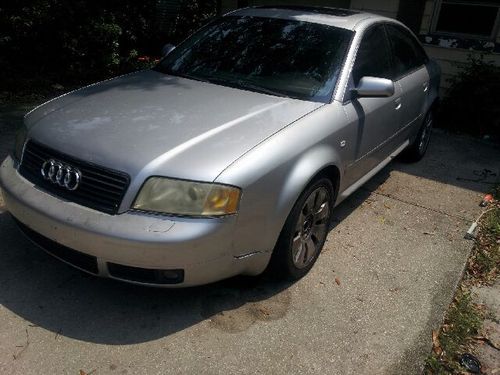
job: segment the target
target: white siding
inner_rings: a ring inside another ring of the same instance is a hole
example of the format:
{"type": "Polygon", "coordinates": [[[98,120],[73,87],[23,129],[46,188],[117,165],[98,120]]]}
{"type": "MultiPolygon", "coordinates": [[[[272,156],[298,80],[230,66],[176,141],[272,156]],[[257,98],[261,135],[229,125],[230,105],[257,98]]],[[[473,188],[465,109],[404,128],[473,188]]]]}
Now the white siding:
{"type": "Polygon", "coordinates": [[[223,14],[228,12],[237,8],[237,0],[222,0],[221,3],[221,13],[223,14]]]}
{"type": "Polygon", "coordinates": [[[420,29],[420,33],[422,34],[426,34],[430,31],[433,12],[434,10],[434,5],[435,1],[433,0],[427,0],[425,6],[423,14],[423,16],[420,29]]]}
{"type": "Polygon", "coordinates": [[[351,9],[361,10],[377,14],[388,17],[395,18],[397,17],[398,10],[399,4],[399,0],[351,0],[351,9]]]}
{"type": "MultiPolygon", "coordinates": [[[[277,0],[273,1],[265,0],[251,0],[248,2],[249,6],[272,5],[296,5],[319,6],[325,6],[336,7],[349,8],[349,0],[311,0],[307,1],[299,0],[277,0]]],[[[237,0],[222,0],[222,4],[221,8],[223,14],[224,13],[237,8],[237,0]]]]}

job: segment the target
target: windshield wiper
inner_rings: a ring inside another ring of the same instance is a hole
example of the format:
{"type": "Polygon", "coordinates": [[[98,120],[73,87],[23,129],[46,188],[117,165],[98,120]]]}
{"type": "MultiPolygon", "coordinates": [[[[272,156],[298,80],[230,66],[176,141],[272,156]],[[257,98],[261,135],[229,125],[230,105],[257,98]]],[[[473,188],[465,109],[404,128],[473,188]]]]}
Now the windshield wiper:
{"type": "Polygon", "coordinates": [[[281,97],[289,97],[281,92],[276,91],[253,83],[242,79],[228,79],[213,77],[206,77],[207,81],[211,82],[211,83],[229,86],[235,88],[257,92],[271,95],[281,97]]]}
{"type": "Polygon", "coordinates": [[[174,72],[172,70],[168,69],[164,69],[156,67],[152,69],[155,70],[167,75],[184,78],[203,82],[209,82],[209,80],[207,79],[192,75],[188,73],[184,73],[174,72]]]}
{"type": "Polygon", "coordinates": [[[288,96],[281,92],[276,91],[268,88],[257,85],[247,81],[241,80],[237,80],[239,81],[236,81],[242,89],[249,89],[249,90],[263,93],[275,96],[282,97],[288,97],[288,96]]]}
{"type": "Polygon", "coordinates": [[[284,97],[290,97],[283,93],[278,91],[273,90],[253,83],[242,79],[238,79],[234,80],[215,77],[199,76],[194,75],[187,73],[182,73],[174,72],[168,69],[154,69],[166,74],[171,75],[203,82],[207,82],[211,83],[225,86],[229,86],[235,88],[268,94],[273,96],[284,97]]]}

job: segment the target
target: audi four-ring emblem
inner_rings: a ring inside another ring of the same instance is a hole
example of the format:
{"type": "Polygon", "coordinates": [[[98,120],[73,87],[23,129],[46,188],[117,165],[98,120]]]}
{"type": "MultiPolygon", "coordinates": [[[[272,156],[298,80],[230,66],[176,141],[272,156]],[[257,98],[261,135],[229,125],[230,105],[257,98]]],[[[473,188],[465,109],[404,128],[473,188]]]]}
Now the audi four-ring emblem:
{"type": "Polygon", "coordinates": [[[76,190],[79,187],[82,177],[81,171],[76,168],[63,163],[53,159],[51,159],[44,162],[41,168],[41,174],[45,180],[58,185],[72,191],[76,190]]]}

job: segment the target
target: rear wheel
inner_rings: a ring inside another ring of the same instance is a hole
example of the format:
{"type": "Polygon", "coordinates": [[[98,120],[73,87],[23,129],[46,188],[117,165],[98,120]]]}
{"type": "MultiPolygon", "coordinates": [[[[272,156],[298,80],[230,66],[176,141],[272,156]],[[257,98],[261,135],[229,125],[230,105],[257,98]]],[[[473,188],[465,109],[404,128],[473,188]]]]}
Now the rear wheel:
{"type": "Polygon", "coordinates": [[[410,162],[416,162],[422,159],[426,152],[428,147],[431,135],[433,125],[434,121],[434,116],[432,110],[427,113],[427,114],[414,142],[404,151],[403,156],[405,161],[410,162]]]}
{"type": "Polygon", "coordinates": [[[309,185],[297,201],[288,218],[281,233],[271,259],[270,269],[281,277],[291,280],[297,280],[307,274],[317,260],[326,239],[331,219],[333,204],[333,187],[331,181],[326,178],[320,178],[309,185]]]}

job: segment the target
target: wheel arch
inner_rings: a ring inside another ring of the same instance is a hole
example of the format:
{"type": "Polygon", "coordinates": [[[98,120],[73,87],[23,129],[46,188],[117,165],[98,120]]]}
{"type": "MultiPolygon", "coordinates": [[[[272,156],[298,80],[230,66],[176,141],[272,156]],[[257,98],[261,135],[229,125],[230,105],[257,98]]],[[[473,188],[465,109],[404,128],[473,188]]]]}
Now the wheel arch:
{"type": "MultiPolygon", "coordinates": [[[[338,196],[342,173],[340,156],[336,150],[329,145],[323,144],[316,147],[305,153],[301,158],[296,161],[286,177],[274,210],[275,215],[272,220],[279,225],[277,233],[281,233],[287,219],[301,195],[307,188],[318,179],[325,177],[332,181],[333,190],[332,209],[338,196]]],[[[277,241],[279,236],[277,235],[274,241],[277,241]]]]}

